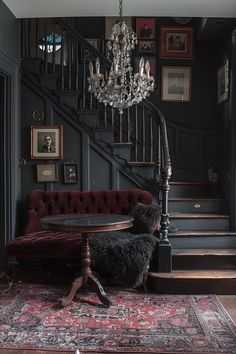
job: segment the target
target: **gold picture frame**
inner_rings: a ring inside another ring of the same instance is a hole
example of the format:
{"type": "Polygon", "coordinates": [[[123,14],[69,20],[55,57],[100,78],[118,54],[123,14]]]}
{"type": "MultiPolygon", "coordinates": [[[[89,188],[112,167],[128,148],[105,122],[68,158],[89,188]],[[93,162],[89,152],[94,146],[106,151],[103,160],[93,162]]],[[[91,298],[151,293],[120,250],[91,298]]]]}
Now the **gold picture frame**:
{"type": "Polygon", "coordinates": [[[63,125],[49,126],[44,125],[42,126],[37,126],[31,126],[31,159],[42,159],[44,160],[49,159],[53,160],[54,159],[63,159],[63,125]]]}

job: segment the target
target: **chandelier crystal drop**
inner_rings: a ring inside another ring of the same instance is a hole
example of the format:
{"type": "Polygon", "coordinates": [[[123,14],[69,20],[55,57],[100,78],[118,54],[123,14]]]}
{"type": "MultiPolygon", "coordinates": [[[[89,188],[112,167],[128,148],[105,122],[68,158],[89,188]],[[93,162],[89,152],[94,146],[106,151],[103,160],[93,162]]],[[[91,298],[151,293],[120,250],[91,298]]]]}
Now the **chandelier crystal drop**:
{"type": "Polygon", "coordinates": [[[100,62],[99,58],[96,59],[95,66],[90,60],[89,67],[89,71],[90,75],[88,79],[89,84],[88,91],[93,92],[98,101],[117,109],[118,109],[121,115],[124,109],[141,102],[145,98],[149,96],[154,90],[154,78],[150,73],[150,65],[149,61],[145,62],[142,56],[139,62],[139,70],[137,73],[133,73],[133,69],[131,65],[131,52],[137,43],[137,37],[131,28],[128,27],[122,19],[122,0],[120,0],[120,17],[121,21],[113,26],[111,37],[107,44],[107,56],[112,62],[110,70],[108,74],[104,76],[100,71],[100,62]]]}

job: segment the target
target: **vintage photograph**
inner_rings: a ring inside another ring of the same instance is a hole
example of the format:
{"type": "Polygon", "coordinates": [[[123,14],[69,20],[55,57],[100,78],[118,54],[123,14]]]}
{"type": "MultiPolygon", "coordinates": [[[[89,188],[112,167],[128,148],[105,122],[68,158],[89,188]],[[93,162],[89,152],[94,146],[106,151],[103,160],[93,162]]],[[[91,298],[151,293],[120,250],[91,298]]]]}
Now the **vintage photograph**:
{"type": "Polygon", "coordinates": [[[73,184],[74,183],[78,183],[78,164],[74,162],[65,162],[63,165],[63,169],[64,183],[69,183],[73,184]]]}
{"type": "Polygon", "coordinates": [[[31,126],[31,159],[63,159],[63,126],[61,125],[59,126],[31,126]]]}
{"type": "MultiPolygon", "coordinates": [[[[105,39],[108,40],[110,39],[112,31],[113,26],[121,21],[120,17],[105,17],[105,39]]],[[[125,22],[128,27],[132,27],[132,18],[130,17],[123,17],[123,21],[125,22]]]]}
{"type": "Polygon", "coordinates": [[[138,51],[139,53],[148,54],[155,54],[156,52],[156,42],[154,41],[143,40],[139,40],[138,43],[138,51]]]}
{"type": "Polygon", "coordinates": [[[227,59],[222,67],[219,68],[217,75],[218,73],[218,86],[217,90],[218,94],[217,93],[218,98],[218,102],[219,104],[228,99],[229,91],[229,62],[227,59]]]}
{"type": "Polygon", "coordinates": [[[191,100],[191,67],[183,67],[163,66],[161,74],[161,101],[168,101],[185,102],[191,100]]]}
{"type": "Polygon", "coordinates": [[[170,58],[183,59],[181,58],[192,59],[193,57],[193,29],[185,27],[161,27],[160,51],[160,56],[163,58],[170,58]]]}
{"type": "Polygon", "coordinates": [[[58,182],[58,165],[55,163],[51,163],[49,164],[37,164],[36,167],[37,178],[37,182],[45,182],[43,183],[52,182],[58,182]]]}
{"type": "Polygon", "coordinates": [[[137,18],[136,21],[136,30],[137,38],[140,39],[155,39],[156,37],[156,20],[153,18],[137,18]]]}

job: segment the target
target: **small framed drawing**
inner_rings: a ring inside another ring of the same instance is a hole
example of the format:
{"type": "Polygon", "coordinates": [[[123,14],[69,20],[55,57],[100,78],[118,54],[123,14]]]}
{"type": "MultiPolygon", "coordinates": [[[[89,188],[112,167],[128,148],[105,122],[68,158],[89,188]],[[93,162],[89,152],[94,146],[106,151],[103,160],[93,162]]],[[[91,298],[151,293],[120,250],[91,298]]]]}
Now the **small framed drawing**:
{"type": "Polygon", "coordinates": [[[185,27],[161,27],[160,51],[160,57],[164,58],[189,59],[193,59],[193,28],[185,27]]]}
{"type": "Polygon", "coordinates": [[[164,101],[187,102],[191,101],[191,72],[192,68],[190,67],[163,66],[161,73],[161,100],[164,101]]]}
{"type": "Polygon", "coordinates": [[[63,165],[63,169],[64,183],[73,184],[78,183],[78,164],[75,162],[65,162],[63,165]]]}
{"type": "MultiPolygon", "coordinates": [[[[85,61],[96,60],[95,56],[91,55],[88,49],[85,49],[81,50],[81,58],[82,62],[84,59],[85,61]]],[[[95,48],[99,51],[101,50],[101,42],[99,38],[95,38],[91,39],[92,38],[87,38],[87,41],[95,48]]]]}
{"type": "Polygon", "coordinates": [[[136,18],[136,28],[137,38],[140,39],[147,40],[151,40],[156,38],[156,20],[153,18],[136,18]]]}
{"type": "MultiPolygon", "coordinates": [[[[154,77],[155,81],[155,85],[156,87],[157,70],[157,58],[155,57],[150,57],[144,56],[144,60],[146,64],[147,59],[148,60],[150,64],[150,75],[154,77]]],[[[139,57],[135,57],[135,72],[139,72],[139,64],[141,57],[141,56],[139,57]]]]}
{"type": "Polygon", "coordinates": [[[138,43],[138,51],[141,55],[141,53],[146,54],[155,54],[156,50],[156,42],[154,41],[143,40],[139,40],[138,43]]]}
{"type": "Polygon", "coordinates": [[[41,126],[31,126],[31,159],[63,159],[63,125],[55,126],[44,126],[46,125],[41,126]]]}
{"type": "Polygon", "coordinates": [[[217,93],[218,98],[218,102],[219,104],[228,99],[229,91],[229,60],[227,59],[222,67],[220,67],[217,74],[218,74],[218,85],[217,89],[218,95],[217,93]]]}
{"type": "MultiPolygon", "coordinates": [[[[120,17],[106,17],[105,20],[105,39],[108,40],[111,38],[112,29],[114,25],[122,21],[120,17]]],[[[132,17],[123,17],[123,20],[128,27],[132,27],[132,17]]]]}
{"type": "Polygon", "coordinates": [[[47,164],[38,164],[36,165],[37,171],[37,182],[41,182],[45,183],[50,182],[58,182],[58,165],[55,163],[49,163],[47,164]]]}

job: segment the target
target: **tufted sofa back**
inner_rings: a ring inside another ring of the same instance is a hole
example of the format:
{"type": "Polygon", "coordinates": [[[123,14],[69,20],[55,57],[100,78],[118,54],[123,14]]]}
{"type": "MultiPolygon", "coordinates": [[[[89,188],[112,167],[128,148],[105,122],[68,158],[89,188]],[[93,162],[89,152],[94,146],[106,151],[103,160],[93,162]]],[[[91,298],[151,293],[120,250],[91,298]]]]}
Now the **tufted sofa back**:
{"type": "Polygon", "coordinates": [[[146,204],[152,204],[152,194],[147,191],[143,191],[142,189],[132,189],[130,190],[111,190],[89,191],[65,190],[52,191],[34,190],[29,195],[27,200],[28,218],[28,223],[25,229],[25,233],[37,232],[41,230],[40,222],[40,218],[45,216],[62,214],[83,213],[106,213],[127,214],[133,206],[139,202],[146,204]]]}

